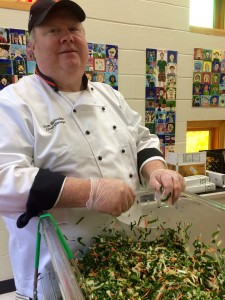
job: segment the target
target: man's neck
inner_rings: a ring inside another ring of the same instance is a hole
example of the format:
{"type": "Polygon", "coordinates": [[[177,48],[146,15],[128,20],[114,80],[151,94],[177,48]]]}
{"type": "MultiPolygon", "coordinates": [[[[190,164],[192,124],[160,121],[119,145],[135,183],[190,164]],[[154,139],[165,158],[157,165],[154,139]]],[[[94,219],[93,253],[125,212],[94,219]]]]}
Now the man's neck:
{"type": "Polygon", "coordinates": [[[35,74],[39,76],[57,92],[59,90],[67,92],[75,92],[80,91],[86,89],[88,80],[87,79],[86,75],[83,74],[74,76],[70,74],[66,74],[65,76],[53,76],[51,77],[42,73],[42,72],[37,65],[36,67],[35,74]]]}

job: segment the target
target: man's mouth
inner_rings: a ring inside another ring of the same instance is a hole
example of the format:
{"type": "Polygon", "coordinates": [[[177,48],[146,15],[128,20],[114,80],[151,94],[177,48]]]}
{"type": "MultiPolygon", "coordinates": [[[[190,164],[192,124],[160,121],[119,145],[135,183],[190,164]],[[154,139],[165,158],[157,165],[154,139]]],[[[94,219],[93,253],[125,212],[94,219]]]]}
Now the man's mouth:
{"type": "Polygon", "coordinates": [[[77,51],[73,49],[70,49],[66,50],[59,52],[59,54],[74,53],[78,52],[77,51]]]}

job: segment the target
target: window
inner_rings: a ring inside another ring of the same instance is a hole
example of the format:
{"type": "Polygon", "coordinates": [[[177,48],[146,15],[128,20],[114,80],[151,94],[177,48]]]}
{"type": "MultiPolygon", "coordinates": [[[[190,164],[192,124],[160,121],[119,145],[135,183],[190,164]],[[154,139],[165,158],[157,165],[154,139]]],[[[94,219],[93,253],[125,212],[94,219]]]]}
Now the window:
{"type": "Polygon", "coordinates": [[[29,10],[32,3],[33,3],[37,0],[0,0],[0,8],[14,9],[19,10],[29,10]]]}
{"type": "Polygon", "coordinates": [[[190,25],[193,26],[204,27],[209,28],[213,28],[213,14],[214,4],[214,0],[190,0],[190,25]]]}
{"type": "Polygon", "coordinates": [[[186,146],[186,152],[197,152],[200,150],[205,150],[224,149],[225,147],[225,139],[224,135],[225,129],[225,121],[223,120],[218,120],[210,121],[204,120],[206,121],[188,121],[187,123],[186,146]]]}
{"type": "Polygon", "coordinates": [[[221,36],[225,36],[225,0],[190,0],[190,16],[189,20],[190,24],[190,31],[197,33],[209,34],[221,36]]]}
{"type": "Polygon", "coordinates": [[[209,141],[210,131],[208,130],[199,131],[195,130],[197,131],[187,131],[186,138],[186,153],[197,152],[198,152],[201,150],[209,150],[209,141]]]}

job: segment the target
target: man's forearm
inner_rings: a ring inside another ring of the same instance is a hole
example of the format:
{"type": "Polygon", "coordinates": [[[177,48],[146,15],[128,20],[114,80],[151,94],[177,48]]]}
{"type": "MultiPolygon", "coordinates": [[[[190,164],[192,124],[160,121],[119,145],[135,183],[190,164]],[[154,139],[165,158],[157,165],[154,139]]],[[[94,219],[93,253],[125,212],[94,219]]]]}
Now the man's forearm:
{"type": "Polygon", "coordinates": [[[85,207],[88,200],[90,196],[90,190],[91,188],[89,179],[83,179],[79,178],[67,177],[65,180],[62,192],[58,201],[55,206],[56,207],[85,207]]]}

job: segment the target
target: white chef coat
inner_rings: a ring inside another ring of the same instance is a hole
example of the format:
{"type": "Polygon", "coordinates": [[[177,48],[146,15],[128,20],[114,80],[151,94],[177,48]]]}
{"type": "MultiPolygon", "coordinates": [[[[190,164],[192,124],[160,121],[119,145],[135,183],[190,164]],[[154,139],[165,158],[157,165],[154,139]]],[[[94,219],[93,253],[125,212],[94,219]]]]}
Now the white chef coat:
{"type": "MultiPolygon", "coordinates": [[[[39,76],[35,74],[22,78],[18,83],[10,85],[0,92],[0,109],[1,113],[0,124],[0,212],[4,217],[10,236],[9,248],[17,291],[21,294],[32,297],[35,247],[38,217],[33,218],[25,228],[19,230],[16,225],[16,220],[26,209],[26,204],[34,179],[40,169],[47,169],[54,173],[57,172],[66,176],[71,176],[83,178],[95,178],[106,177],[122,179],[133,188],[136,189],[141,179],[140,170],[147,161],[154,159],[160,159],[164,161],[160,153],[158,137],[149,133],[149,129],[141,125],[141,116],[130,108],[121,94],[106,84],[89,82],[86,89],[74,97],[71,102],[72,93],[67,97],[65,93],[60,93],[39,76]]],[[[52,209],[51,213],[61,225],[61,229],[66,236],[72,248],[77,247],[73,242],[79,236],[85,237],[87,241],[97,231],[99,226],[109,220],[109,216],[84,209],[73,208],[75,209],[52,209]],[[74,224],[83,215],[90,223],[75,229],[74,224]]],[[[42,242],[39,271],[43,272],[48,266],[50,260],[46,246],[42,242]]],[[[40,292],[39,299],[43,299],[40,292]]]]}

